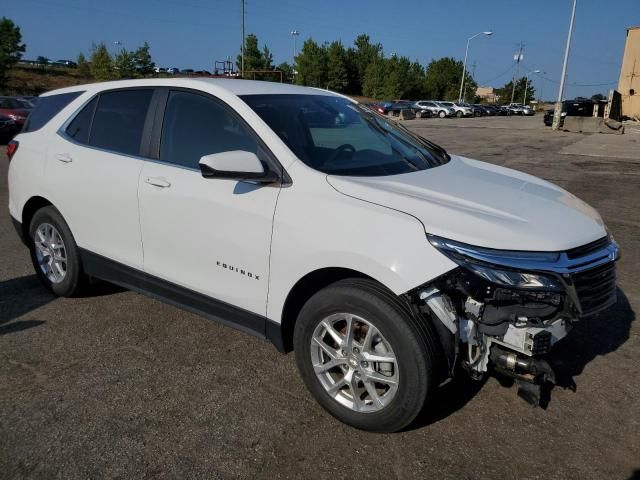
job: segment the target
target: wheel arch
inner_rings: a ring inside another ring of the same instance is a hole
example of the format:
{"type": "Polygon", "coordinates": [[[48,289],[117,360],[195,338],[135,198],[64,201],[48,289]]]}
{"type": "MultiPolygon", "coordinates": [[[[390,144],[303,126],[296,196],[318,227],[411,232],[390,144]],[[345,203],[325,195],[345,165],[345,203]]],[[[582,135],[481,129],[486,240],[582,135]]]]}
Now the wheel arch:
{"type": "Polygon", "coordinates": [[[348,278],[364,278],[381,283],[370,276],[356,270],[340,267],[324,267],[308,273],[297,281],[288,293],[282,310],[281,321],[279,328],[278,338],[271,338],[276,335],[269,335],[278,349],[284,352],[289,352],[293,350],[293,332],[298,315],[301,309],[308,299],[323,288],[340,280],[348,278]]]}
{"type": "Polygon", "coordinates": [[[47,199],[40,196],[31,196],[23,206],[21,218],[22,240],[25,244],[28,244],[29,234],[29,226],[34,215],[39,210],[47,206],[51,206],[56,207],[47,199]]]}

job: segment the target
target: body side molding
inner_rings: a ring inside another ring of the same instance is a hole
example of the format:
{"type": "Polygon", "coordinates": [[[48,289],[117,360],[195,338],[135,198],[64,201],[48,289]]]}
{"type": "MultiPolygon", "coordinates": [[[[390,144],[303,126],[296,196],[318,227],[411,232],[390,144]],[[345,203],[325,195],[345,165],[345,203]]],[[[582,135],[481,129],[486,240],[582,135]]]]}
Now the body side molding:
{"type": "Polygon", "coordinates": [[[79,251],[84,271],[90,276],[113,283],[161,301],[183,309],[265,340],[270,340],[279,351],[284,351],[280,324],[259,315],[164,280],[79,247],[79,251]]]}

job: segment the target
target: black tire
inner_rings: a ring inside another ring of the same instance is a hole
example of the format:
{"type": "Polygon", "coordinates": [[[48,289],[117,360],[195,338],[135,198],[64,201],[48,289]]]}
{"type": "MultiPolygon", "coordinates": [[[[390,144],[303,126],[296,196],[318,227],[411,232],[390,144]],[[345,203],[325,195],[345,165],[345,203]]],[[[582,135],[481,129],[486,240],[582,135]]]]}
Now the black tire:
{"type": "Polygon", "coordinates": [[[422,119],[422,113],[421,111],[417,111],[415,114],[416,118],[420,119],[421,117],[422,119]]]}
{"type": "Polygon", "coordinates": [[[33,216],[29,225],[29,247],[32,261],[35,271],[43,285],[56,295],[64,297],[70,297],[79,293],[83,287],[87,284],[87,280],[84,274],[76,243],[70,230],[67,224],[58,210],[51,206],[40,208],[33,216]],[[40,267],[36,252],[36,248],[34,239],[38,227],[45,223],[52,225],[59,233],[63,241],[66,252],[66,273],[63,279],[59,282],[54,283],[47,277],[40,267]]]}
{"type": "Polygon", "coordinates": [[[363,430],[378,432],[393,432],[403,429],[413,421],[423,408],[430,389],[435,386],[436,346],[433,335],[427,324],[414,316],[408,306],[386,288],[370,280],[362,279],[348,279],[334,283],[318,292],[305,303],[298,317],[294,333],[294,345],[297,364],[301,375],[308,389],[323,408],[342,422],[363,430]],[[357,412],[341,404],[327,393],[313,369],[311,353],[311,346],[314,330],[322,320],[335,313],[349,313],[357,315],[372,323],[389,343],[396,356],[398,371],[398,389],[388,405],[378,411],[366,413],[357,412]]]}
{"type": "Polygon", "coordinates": [[[463,112],[461,111],[457,111],[456,113],[456,117],[458,118],[462,118],[463,116],[463,112]]]}

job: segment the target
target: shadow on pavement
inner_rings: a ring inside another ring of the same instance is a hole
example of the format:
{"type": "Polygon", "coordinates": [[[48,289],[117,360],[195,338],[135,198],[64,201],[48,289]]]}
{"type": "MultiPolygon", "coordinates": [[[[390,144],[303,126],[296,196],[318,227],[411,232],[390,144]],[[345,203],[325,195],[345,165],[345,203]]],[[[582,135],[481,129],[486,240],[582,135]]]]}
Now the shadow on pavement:
{"type": "Polygon", "coordinates": [[[631,324],[635,319],[635,315],[626,296],[622,290],[618,288],[617,293],[618,300],[614,306],[595,317],[586,319],[576,324],[568,336],[557,344],[548,359],[556,372],[557,386],[563,388],[578,389],[573,377],[578,377],[583,371],[586,365],[599,356],[603,356],[615,351],[629,339],[631,324]]]}
{"type": "Polygon", "coordinates": [[[42,324],[45,321],[33,320],[26,320],[9,323],[13,320],[39,308],[53,301],[56,297],[52,294],[43,288],[37,276],[34,274],[0,282],[0,335],[22,331],[42,324]]]}

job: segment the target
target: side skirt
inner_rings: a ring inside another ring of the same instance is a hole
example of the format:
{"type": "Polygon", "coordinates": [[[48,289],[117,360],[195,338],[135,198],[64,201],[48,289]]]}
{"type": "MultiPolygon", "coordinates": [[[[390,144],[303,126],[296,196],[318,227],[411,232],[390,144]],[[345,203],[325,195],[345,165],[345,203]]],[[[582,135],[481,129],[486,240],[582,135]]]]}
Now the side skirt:
{"type": "Polygon", "coordinates": [[[279,351],[284,351],[280,324],[272,321],[263,316],[248,311],[140,271],[84,249],[78,248],[84,270],[87,275],[118,285],[199,315],[222,324],[250,334],[262,339],[269,339],[279,351]]]}

